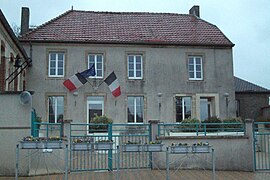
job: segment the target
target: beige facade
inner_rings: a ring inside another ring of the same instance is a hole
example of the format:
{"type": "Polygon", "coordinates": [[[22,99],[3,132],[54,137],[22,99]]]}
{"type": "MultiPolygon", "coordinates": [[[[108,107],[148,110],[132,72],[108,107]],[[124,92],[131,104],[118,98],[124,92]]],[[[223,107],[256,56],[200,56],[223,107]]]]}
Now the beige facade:
{"type": "MultiPolygon", "coordinates": [[[[96,96],[101,97],[101,101],[100,105],[103,109],[102,113],[107,116],[113,119],[114,123],[124,123],[128,122],[128,97],[137,96],[143,97],[143,122],[147,122],[151,119],[159,119],[164,122],[176,122],[176,97],[191,97],[191,117],[194,118],[202,119],[202,111],[207,111],[205,116],[217,116],[222,118],[235,116],[234,101],[234,90],[232,48],[195,47],[142,45],[132,45],[72,44],[32,43],[33,49],[33,66],[29,71],[27,79],[32,84],[29,84],[29,89],[34,90],[33,103],[38,115],[42,117],[43,121],[48,121],[49,117],[49,106],[48,97],[55,96],[59,96],[63,97],[63,119],[70,119],[78,123],[86,123],[88,122],[91,97],[96,96]],[[88,78],[89,82],[80,88],[75,92],[69,92],[63,85],[63,81],[76,73],[87,69],[88,57],[89,54],[101,54],[103,58],[103,78],[88,78]],[[63,77],[49,77],[49,56],[50,52],[60,52],[64,54],[64,73],[63,77]],[[128,79],[128,62],[127,58],[129,54],[142,55],[142,79],[128,79]],[[202,80],[190,80],[188,72],[188,57],[194,55],[202,58],[202,80]],[[114,98],[110,92],[106,84],[101,81],[114,71],[120,84],[122,93],[120,97],[114,98]],[[227,105],[224,94],[229,94],[227,105]],[[102,83],[98,88],[94,88],[89,84],[91,83],[94,87],[102,83]]],[[[29,44],[25,43],[24,46],[29,51],[29,44]]],[[[187,107],[181,107],[184,112],[187,107]]]]}

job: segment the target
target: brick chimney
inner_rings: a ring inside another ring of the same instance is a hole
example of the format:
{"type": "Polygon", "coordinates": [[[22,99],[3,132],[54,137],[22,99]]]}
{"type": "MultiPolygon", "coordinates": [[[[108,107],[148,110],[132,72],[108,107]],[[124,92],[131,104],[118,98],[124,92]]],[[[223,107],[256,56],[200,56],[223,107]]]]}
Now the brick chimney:
{"type": "Polygon", "coordinates": [[[29,30],[29,17],[30,13],[29,12],[29,8],[27,7],[22,7],[21,16],[21,35],[22,35],[28,32],[29,30]]]}
{"type": "Polygon", "coordinates": [[[200,13],[199,6],[198,5],[194,5],[189,11],[190,16],[191,15],[194,15],[198,17],[200,17],[200,13]]]}

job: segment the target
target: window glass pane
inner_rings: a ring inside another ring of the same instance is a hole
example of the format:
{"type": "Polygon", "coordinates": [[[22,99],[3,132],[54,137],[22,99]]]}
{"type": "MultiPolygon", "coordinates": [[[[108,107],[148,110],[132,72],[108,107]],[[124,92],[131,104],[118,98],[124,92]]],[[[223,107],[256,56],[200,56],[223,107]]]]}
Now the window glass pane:
{"type": "Polygon", "coordinates": [[[56,71],[55,68],[51,68],[50,71],[50,75],[56,75],[56,71]]]}
{"type": "Polygon", "coordinates": [[[93,55],[89,55],[89,63],[92,63],[92,65],[95,61],[95,56],[93,55]]]}
{"type": "Polygon", "coordinates": [[[97,55],[97,63],[102,63],[102,55],[97,55]]]}
{"type": "Polygon", "coordinates": [[[133,70],[134,68],[134,64],[130,63],[132,64],[129,64],[129,70],[133,70]]]}
{"type": "Polygon", "coordinates": [[[134,71],[129,71],[129,77],[134,77],[134,71]]]}
{"type": "Polygon", "coordinates": [[[56,67],[56,61],[50,61],[50,65],[51,69],[52,67],[56,67]]]}
{"type": "Polygon", "coordinates": [[[128,56],[128,61],[129,63],[133,63],[135,61],[133,59],[135,58],[132,56],[128,56]]]}
{"type": "Polygon", "coordinates": [[[128,122],[134,122],[135,121],[134,114],[134,97],[128,97],[128,107],[127,112],[128,110],[127,114],[128,112],[128,122]]]}
{"type": "Polygon", "coordinates": [[[196,71],[200,71],[201,69],[201,65],[196,65],[196,71]]]}
{"type": "Polygon", "coordinates": [[[136,70],[141,70],[141,64],[136,64],[136,70]]]}
{"type": "Polygon", "coordinates": [[[58,69],[58,75],[63,75],[63,69],[58,69]]]}
{"type": "Polygon", "coordinates": [[[64,54],[62,53],[58,53],[58,60],[62,60],[62,62],[64,58],[64,54]]]}
{"type": "Polygon", "coordinates": [[[48,97],[48,104],[49,116],[48,118],[50,123],[60,122],[60,120],[63,120],[64,108],[64,97],[62,96],[52,96],[48,97]]]}
{"type": "Polygon", "coordinates": [[[141,56],[136,56],[136,63],[142,64],[141,63],[141,56]]]}
{"type": "Polygon", "coordinates": [[[101,77],[102,77],[102,70],[96,70],[96,76],[101,77]]]}
{"type": "Polygon", "coordinates": [[[201,58],[197,57],[196,60],[196,64],[201,64],[201,58]]]}
{"type": "Polygon", "coordinates": [[[188,61],[189,65],[194,65],[194,63],[193,58],[189,58],[189,63],[188,61]]]}
{"type": "Polygon", "coordinates": [[[63,61],[58,61],[58,68],[61,67],[63,67],[63,61]]]}
{"type": "Polygon", "coordinates": [[[200,101],[200,119],[203,121],[207,119],[208,117],[208,100],[206,99],[201,98],[200,101]]]}
{"type": "Polygon", "coordinates": [[[141,77],[141,71],[136,71],[136,77],[141,77]]]}
{"type": "Polygon", "coordinates": [[[201,72],[197,72],[196,74],[196,78],[201,78],[201,72]]]}
{"type": "Polygon", "coordinates": [[[97,69],[100,69],[101,71],[102,67],[102,63],[97,63],[97,69]]]}
{"type": "Polygon", "coordinates": [[[189,72],[189,78],[194,78],[194,72],[189,72]]]}
{"type": "Polygon", "coordinates": [[[194,66],[192,65],[187,66],[189,67],[189,71],[194,71],[194,66]]]}
{"type": "Polygon", "coordinates": [[[54,53],[50,53],[50,60],[56,60],[56,54],[54,53]]]}

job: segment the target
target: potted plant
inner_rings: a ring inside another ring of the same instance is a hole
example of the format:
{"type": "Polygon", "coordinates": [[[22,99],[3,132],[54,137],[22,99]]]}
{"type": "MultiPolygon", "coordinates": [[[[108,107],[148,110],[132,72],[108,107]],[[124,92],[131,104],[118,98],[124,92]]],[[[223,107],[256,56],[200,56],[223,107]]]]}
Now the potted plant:
{"type": "Polygon", "coordinates": [[[108,124],[112,124],[113,123],[112,119],[108,118],[108,117],[104,115],[102,116],[95,116],[90,122],[92,125],[89,126],[89,132],[107,132],[108,130],[108,124]]]}
{"type": "Polygon", "coordinates": [[[94,145],[95,150],[112,150],[113,148],[113,140],[99,140],[95,142],[94,145]]]}
{"type": "Polygon", "coordinates": [[[143,147],[141,143],[139,142],[134,142],[128,141],[128,142],[122,145],[122,151],[125,152],[140,152],[144,149],[141,147],[143,147]]]}
{"type": "Polygon", "coordinates": [[[152,152],[158,152],[162,151],[162,148],[164,144],[163,145],[161,141],[150,141],[149,144],[145,143],[143,147],[143,151],[152,152]]]}
{"type": "Polygon", "coordinates": [[[195,153],[209,153],[210,151],[210,147],[211,147],[208,142],[204,143],[200,142],[201,143],[197,143],[193,144],[192,148],[192,152],[195,153]]]}
{"type": "Polygon", "coordinates": [[[93,138],[91,137],[83,136],[85,137],[75,138],[72,140],[72,149],[75,150],[90,150],[94,149],[93,146],[93,138]]]}
{"type": "Polygon", "coordinates": [[[170,145],[171,153],[181,153],[179,154],[184,153],[188,153],[190,150],[190,146],[186,143],[177,143],[179,144],[172,143],[171,147],[170,145]]]}
{"type": "Polygon", "coordinates": [[[27,136],[22,139],[22,141],[20,141],[21,147],[23,149],[57,149],[64,148],[63,141],[66,141],[66,139],[57,136],[53,137],[39,137],[27,136]]]}

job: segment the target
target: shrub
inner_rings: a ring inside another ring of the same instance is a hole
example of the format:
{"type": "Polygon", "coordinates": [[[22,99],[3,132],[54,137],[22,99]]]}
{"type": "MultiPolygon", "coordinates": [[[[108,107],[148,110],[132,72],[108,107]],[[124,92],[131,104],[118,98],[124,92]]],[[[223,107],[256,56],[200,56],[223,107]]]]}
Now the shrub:
{"type": "Polygon", "coordinates": [[[205,123],[210,123],[206,125],[206,131],[209,132],[215,132],[219,130],[222,126],[221,124],[215,124],[211,125],[211,123],[220,123],[222,122],[217,116],[214,116],[210,117],[206,120],[202,122],[205,123]]]}
{"type": "Polygon", "coordinates": [[[197,124],[195,123],[200,123],[200,121],[198,119],[194,118],[190,119],[192,118],[190,118],[182,120],[181,125],[176,127],[178,130],[178,131],[182,132],[180,131],[185,132],[196,132],[196,127],[198,126],[198,129],[200,129],[200,125],[195,125],[197,124]]]}
{"type": "MultiPolygon", "coordinates": [[[[239,117],[235,117],[233,118],[227,118],[223,120],[223,123],[243,123],[243,120],[239,117]]],[[[243,126],[239,124],[240,125],[236,124],[225,124],[222,126],[226,129],[235,128],[240,128],[243,126]]]]}
{"type": "Polygon", "coordinates": [[[97,125],[92,125],[91,127],[91,131],[92,129],[95,130],[106,130],[107,132],[108,126],[106,125],[114,123],[113,122],[113,120],[109,118],[104,115],[105,116],[95,116],[91,122],[91,123],[95,124],[99,124],[97,125]]]}

